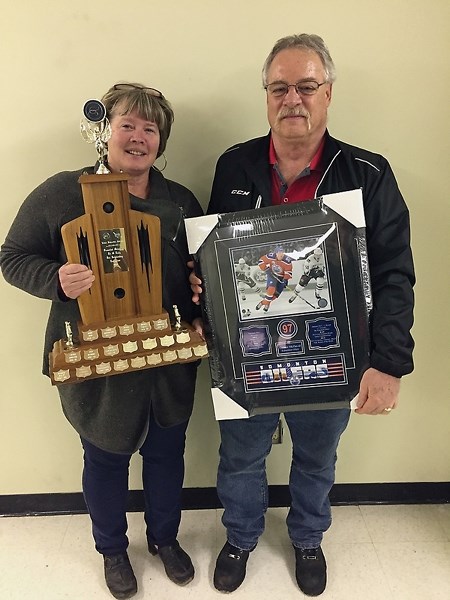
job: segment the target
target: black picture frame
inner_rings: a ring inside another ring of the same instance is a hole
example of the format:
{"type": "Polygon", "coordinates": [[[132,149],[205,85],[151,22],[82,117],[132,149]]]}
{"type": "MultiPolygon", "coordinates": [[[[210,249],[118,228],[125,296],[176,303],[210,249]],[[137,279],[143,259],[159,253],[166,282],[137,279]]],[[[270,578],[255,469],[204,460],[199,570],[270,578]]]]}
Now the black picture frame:
{"type": "MultiPolygon", "coordinates": [[[[361,190],[355,190],[295,204],[189,219],[188,240],[197,263],[197,270],[203,282],[202,306],[215,404],[227,399],[241,407],[240,416],[250,416],[261,413],[348,407],[357,393],[362,374],[369,366],[369,321],[372,304],[361,190]]],[[[233,418],[233,411],[225,411],[225,418],[233,418]]]]}

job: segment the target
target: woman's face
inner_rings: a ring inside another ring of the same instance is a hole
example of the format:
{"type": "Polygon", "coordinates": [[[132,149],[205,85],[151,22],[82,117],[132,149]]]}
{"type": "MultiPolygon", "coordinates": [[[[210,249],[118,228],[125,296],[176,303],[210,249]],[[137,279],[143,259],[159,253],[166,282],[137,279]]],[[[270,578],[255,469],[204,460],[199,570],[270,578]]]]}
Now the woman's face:
{"type": "Polygon", "coordinates": [[[153,122],[143,119],[134,111],[127,115],[121,115],[120,108],[111,117],[110,121],[112,134],[108,142],[108,164],[114,172],[122,171],[133,176],[143,175],[148,172],[156,159],[160,141],[159,127],[153,122]]]}

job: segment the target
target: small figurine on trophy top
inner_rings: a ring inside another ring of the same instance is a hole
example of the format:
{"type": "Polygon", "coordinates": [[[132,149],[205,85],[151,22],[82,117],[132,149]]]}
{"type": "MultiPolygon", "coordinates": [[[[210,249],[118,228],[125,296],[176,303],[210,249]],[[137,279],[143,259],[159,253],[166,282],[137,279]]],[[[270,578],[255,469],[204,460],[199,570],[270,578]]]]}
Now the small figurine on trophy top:
{"type": "Polygon", "coordinates": [[[176,321],[175,320],[174,330],[177,332],[181,332],[183,328],[182,329],[181,322],[181,318],[177,305],[173,305],[173,308],[176,321]]]}
{"type": "Polygon", "coordinates": [[[65,321],[66,341],[66,348],[70,350],[74,348],[73,337],[71,325],[69,321],[65,321]]]}
{"type": "Polygon", "coordinates": [[[107,143],[111,136],[111,127],[109,121],[106,117],[106,109],[102,102],[95,99],[87,100],[83,107],[83,113],[84,117],[80,123],[80,131],[84,140],[89,143],[95,143],[95,147],[97,151],[99,166],[95,174],[106,174],[110,172],[105,163],[107,154],[107,143]]]}

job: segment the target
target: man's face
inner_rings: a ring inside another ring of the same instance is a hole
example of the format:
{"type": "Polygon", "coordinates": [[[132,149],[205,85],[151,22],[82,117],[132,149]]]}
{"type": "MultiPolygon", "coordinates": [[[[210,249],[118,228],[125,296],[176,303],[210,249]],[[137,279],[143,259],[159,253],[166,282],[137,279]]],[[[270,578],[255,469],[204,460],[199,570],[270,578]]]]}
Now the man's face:
{"type": "MultiPolygon", "coordinates": [[[[279,97],[274,97],[267,91],[267,108],[268,120],[275,140],[280,142],[299,141],[318,138],[322,136],[326,128],[327,118],[327,110],[331,100],[332,85],[327,83],[321,86],[315,94],[310,96],[298,94],[295,87],[289,87],[287,95],[279,97]]],[[[319,56],[313,51],[301,49],[287,49],[278,53],[274,59],[267,73],[267,83],[283,82],[289,85],[304,81],[314,81],[320,84],[327,78],[319,56]]]]}

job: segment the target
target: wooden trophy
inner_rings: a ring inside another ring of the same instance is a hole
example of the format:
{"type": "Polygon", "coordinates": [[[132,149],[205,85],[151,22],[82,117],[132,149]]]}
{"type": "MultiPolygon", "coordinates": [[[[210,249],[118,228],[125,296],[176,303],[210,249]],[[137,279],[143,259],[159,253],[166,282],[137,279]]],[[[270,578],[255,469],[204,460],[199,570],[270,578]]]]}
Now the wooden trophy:
{"type": "Polygon", "coordinates": [[[50,354],[50,376],[53,384],[74,383],[94,378],[113,375],[181,362],[191,362],[207,355],[206,342],[190,325],[181,321],[177,307],[173,305],[174,325],[162,305],[161,237],[159,217],[130,209],[127,174],[111,174],[105,164],[106,144],[111,132],[104,105],[97,100],[88,100],[83,109],[85,118],[80,127],[85,140],[95,144],[99,157],[99,167],[96,174],[80,176],[85,214],[64,225],[61,230],[68,261],[85,265],[95,273],[95,280],[91,288],[77,299],[81,316],[75,342],[72,332],[72,323],[66,322],[66,338],[56,341],[50,354]]]}

